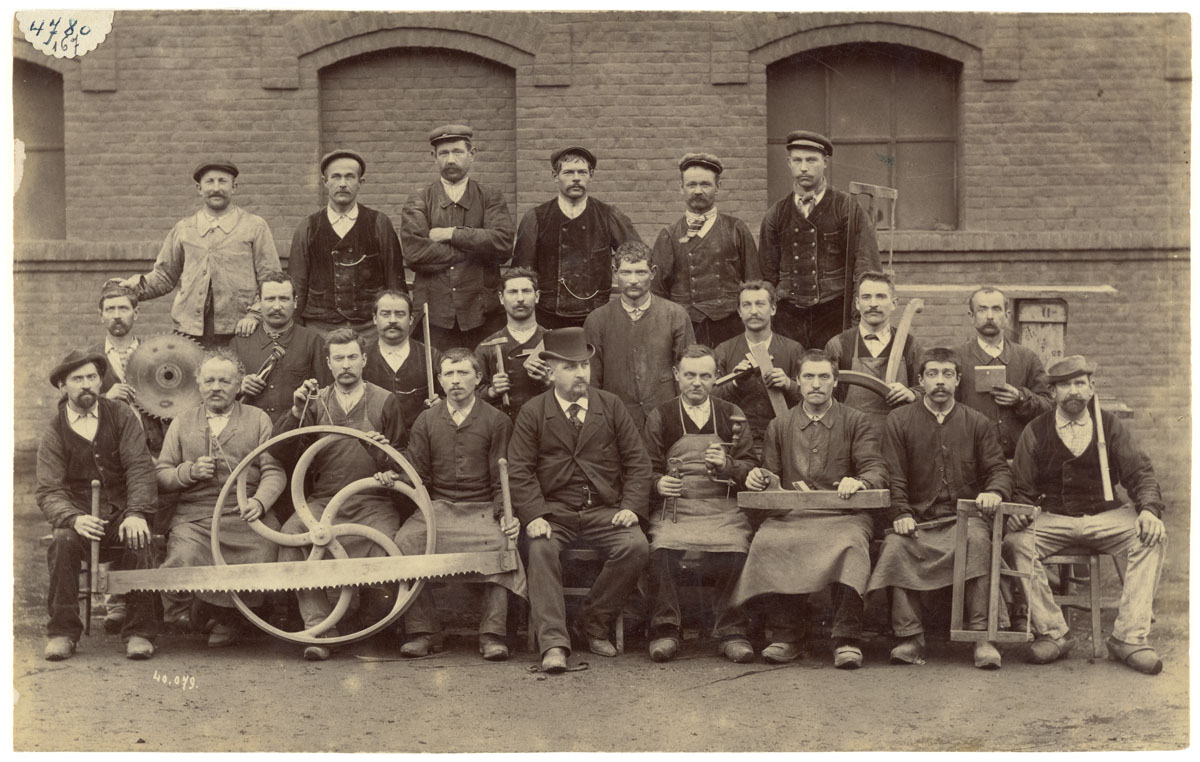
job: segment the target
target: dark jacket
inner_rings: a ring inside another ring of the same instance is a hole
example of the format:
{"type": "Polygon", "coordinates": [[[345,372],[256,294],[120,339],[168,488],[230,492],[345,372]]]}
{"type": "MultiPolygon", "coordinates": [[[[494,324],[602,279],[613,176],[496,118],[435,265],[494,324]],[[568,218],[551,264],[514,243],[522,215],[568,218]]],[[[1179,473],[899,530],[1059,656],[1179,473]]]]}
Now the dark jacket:
{"type": "MultiPolygon", "coordinates": [[[[378,342],[366,349],[363,380],[380,387],[392,393],[399,401],[405,426],[410,428],[425,407],[425,400],[429,395],[425,358],[426,347],[420,342],[410,338],[410,354],[395,372],[380,353],[378,342]]],[[[441,391],[436,379],[437,372],[440,366],[441,352],[434,346],[431,356],[435,377],[435,396],[441,396],[441,391]]]]}
{"type": "MultiPolygon", "coordinates": [[[[648,417],[643,432],[653,471],[651,484],[657,484],[657,480],[668,473],[667,454],[670,448],[686,434],[696,433],[694,422],[683,412],[680,396],[661,404],[652,411],[648,417]]],[[[749,423],[747,423],[736,446],[727,450],[729,458],[726,462],[729,469],[715,475],[725,478],[731,478],[743,487],[747,474],[759,464],[752,453],[753,438],[749,423]]],[[[731,416],[745,414],[738,406],[724,400],[711,397],[715,431],[712,441],[731,442],[733,434],[731,416]]]]}
{"type": "Polygon", "coordinates": [[[420,414],[409,431],[409,442],[404,454],[426,486],[432,499],[454,502],[499,502],[501,493],[498,460],[506,456],[512,426],[507,416],[477,398],[474,407],[461,424],[456,425],[451,417],[449,406],[444,400],[420,414]]]}
{"type": "Polygon", "coordinates": [[[322,387],[329,385],[332,381],[321,335],[315,330],[294,324],[275,340],[267,336],[264,322],[248,337],[234,336],[228,347],[237,355],[247,374],[257,373],[269,357],[273,347],[277,345],[286,352],[274,365],[266,379],[266,388],[258,395],[243,398],[243,402],[263,410],[272,421],[292,407],[294,391],[307,379],[316,378],[322,387]]]}
{"type": "Polygon", "coordinates": [[[530,377],[524,366],[527,355],[521,353],[530,351],[542,343],[546,330],[539,326],[525,344],[518,344],[506,327],[488,337],[475,349],[474,354],[482,369],[480,395],[487,402],[514,420],[521,407],[529,400],[547,389],[547,384],[530,377]],[[503,371],[508,374],[511,388],[508,393],[509,405],[505,405],[503,395],[491,398],[486,397],[486,391],[495,375],[502,371],[496,359],[496,349],[492,346],[484,346],[487,342],[501,337],[506,338],[508,343],[499,345],[503,359],[503,371]]]}
{"type": "MultiPolygon", "coordinates": [[[[761,373],[754,372],[747,376],[714,388],[713,396],[735,403],[743,409],[749,420],[755,442],[761,442],[771,420],[775,417],[761,373]]],[[[773,333],[768,348],[774,366],[782,369],[794,381],[799,372],[799,362],[804,350],[797,342],[778,333],[773,333]]],[[[750,348],[744,333],[720,344],[714,351],[717,361],[717,377],[727,374],[743,360],[750,348]]],[[[791,390],[785,393],[785,401],[790,408],[803,399],[798,384],[794,384],[791,390]]]]}
{"type": "Polygon", "coordinates": [[[688,226],[686,215],[659,233],[653,248],[653,261],[657,271],[652,288],[654,293],[685,307],[692,322],[697,323],[706,319],[721,320],[737,312],[740,283],[761,278],[759,256],[752,236],[744,221],[719,212],[705,237],[686,238],[688,226]]]}
{"type": "Polygon", "coordinates": [[[1052,393],[1040,358],[1030,349],[1007,340],[999,357],[994,359],[984,352],[973,335],[968,341],[956,348],[963,366],[962,376],[955,398],[982,413],[997,429],[999,441],[1006,458],[1013,458],[1018,439],[1027,423],[1042,413],[1053,410],[1052,393]],[[1007,383],[1021,390],[1026,398],[1015,406],[999,406],[989,392],[975,392],[975,369],[977,365],[1005,365],[1007,383]]]}
{"type": "Polygon", "coordinates": [[[793,482],[803,480],[814,490],[833,490],[843,477],[850,476],[856,478],[868,489],[882,489],[888,486],[887,468],[881,454],[879,435],[866,414],[835,401],[820,421],[813,422],[798,404],[784,416],[771,421],[767,430],[762,457],[763,467],[780,477],[782,487],[793,490],[793,482]],[[829,428],[828,447],[820,465],[805,470],[798,467],[799,462],[810,459],[798,457],[797,449],[801,440],[800,429],[814,425],[829,428]]]}

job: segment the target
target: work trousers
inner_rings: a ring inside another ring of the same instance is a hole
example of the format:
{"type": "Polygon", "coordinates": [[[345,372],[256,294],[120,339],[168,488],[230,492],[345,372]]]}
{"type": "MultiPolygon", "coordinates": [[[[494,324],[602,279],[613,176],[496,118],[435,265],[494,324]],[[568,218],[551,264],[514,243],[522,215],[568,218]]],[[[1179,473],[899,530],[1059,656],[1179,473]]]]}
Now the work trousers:
{"type": "MultiPolygon", "coordinates": [[[[662,548],[650,553],[650,584],[649,591],[652,603],[651,630],[655,637],[679,637],[681,630],[681,614],[678,588],[680,563],[685,551],[662,548]]],[[[749,621],[743,608],[730,606],[731,595],[745,561],[746,553],[704,553],[703,564],[712,571],[718,585],[713,606],[714,625],[711,636],[719,639],[746,638],[749,621]]]]}
{"type": "MultiPolygon", "coordinates": [[[[798,595],[771,594],[763,597],[766,620],[766,635],[770,642],[796,643],[801,641],[807,628],[808,594],[798,595]]],[[[828,586],[834,614],[831,637],[835,641],[861,641],[864,607],[863,597],[852,587],[836,582],[828,586]]]]}
{"type": "Polygon", "coordinates": [[[844,297],[839,297],[831,301],[810,307],[798,307],[790,302],[782,301],[778,303],[776,315],[773,320],[773,330],[800,343],[806,349],[823,349],[830,338],[840,333],[843,329],[843,313],[845,301],[844,297]]]}
{"type": "MultiPolygon", "coordinates": [[[[898,587],[888,587],[891,597],[891,622],[894,635],[903,639],[924,633],[922,618],[923,602],[933,595],[938,594],[940,590],[914,590],[898,587]]],[[[987,623],[989,588],[989,576],[982,576],[966,580],[964,588],[965,592],[964,609],[966,630],[987,630],[987,623]]]]}
{"type": "MultiPolygon", "coordinates": [[[[484,583],[480,585],[471,584],[470,588],[479,590],[481,617],[478,631],[480,635],[490,634],[506,638],[507,627],[508,590],[502,586],[494,583],[484,583]]],[[[428,582],[409,608],[404,615],[405,631],[408,637],[424,634],[436,635],[441,633],[441,622],[435,599],[428,582]]]]}

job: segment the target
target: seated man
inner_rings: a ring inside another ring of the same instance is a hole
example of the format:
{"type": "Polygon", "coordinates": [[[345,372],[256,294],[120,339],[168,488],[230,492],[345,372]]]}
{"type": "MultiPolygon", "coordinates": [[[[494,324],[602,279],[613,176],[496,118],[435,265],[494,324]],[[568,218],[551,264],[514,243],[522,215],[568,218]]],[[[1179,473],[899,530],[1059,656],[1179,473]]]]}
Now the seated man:
{"type": "Polygon", "coordinates": [[[703,552],[705,564],[714,568],[719,587],[714,607],[713,637],[720,641],[719,652],[737,664],[752,661],[755,654],[747,638],[748,621],[744,610],[729,606],[729,598],[750,546],[752,531],[747,515],[737,509],[736,495],[756,462],[751,454],[753,438],[746,427],[734,434],[733,419],[746,417],[736,405],[710,396],[716,373],[716,362],[711,349],[701,345],[690,345],[674,370],[681,395],[656,407],[647,418],[644,434],[654,473],[657,494],[662,497],[662,511],[652,510],[649,524],[651,621],[653,639],[648,650],[656,663],[670,660],[678,650],[681,633],[681,614],[676,580],[685,551],[703,552]],[[682,461],[677,470],[670,468],[672,458],[682,461]],[[723,446],[732,443],[729,452],[723,446]]]}
{"type": "Polygon", "coordinates": [[[532,626],[536,631],[544,671],[557,674],[566,670],[571,641],[567,631],[560,553],[578,539],[596,547],[607,560],[583,603],[583,627],[591,652],[612,657],[617,652],[608,638],[611,627],[648,560],[647,542],[637,521],[646,516],[652,475],[649,457],[626,406],[616,395],[589,387],[590,361],[595,348],[585,343],[582,328],[565,328],[547,332],[540,358],[550,364],[553,388],[531,399],[518,413],[509,447],[513,501],[528,537],[528,567],[532,626]]]}
{"type": "MultiPolygon", "coordinates": [[[[506,455],[511,426],[508,416],[476,398],[476,389],[482,378],[476,358],[465,348],[453,348],[440,357],[438,379],[447,397],[419,415],[411,429],[405,456],[427,488],[433,503],[437,533],[436,553],[498,551],[519,537],[520,523],[515,517],[504,520],[498,461],[506,455]]],[[[527,591],[523,567],[513,571],[489,576],[485,582],[479,631],[479,649],[485,660],[505,661],[510,653],[504,639],[507,633],[508,589],[523,597],[527,591]]],[[[441,623],[428,582],[404,616],[407,641],[401,649],[402,656],[422,657],[440,646],[441,623]]],[[[425,553],[427,521],[418,510],[406,522],[394,539],[406,556],[425,553]]],[[[379,475],[381,482],[390,487],[398,475],[390,470],[379,475]]]]}
{"type": "MultiPolygon", "coordinates": [[[[891,652],[892,663],[921,663],[925,643],[921,615],[921,594],[952,585],[956,531],[953,522],[934,527],[919,527],[918,523],[956,516],[958,499],[974,499],[979,509],[989,515],[1012,491],[1011,476],[992,423],[975,409],[955,403],[954,395],[962,373],[959,357],[949,349],[934,348],[922,353],[919,370],[924,399],[902,406],[887,416],[883,452],[888,465],[894,535],[886,536],[867,590],[890,589],[892,631],[901,641],[891,652]]],[[[991,545],[991,525],[979,516],[968,519],[968,546],[965,594],[966,629],[987,630],[991,545]]],[[[991,642],[977,640],[974,652],[975,667],[994,669],[1001,667],[1001,655],[991,642]]]]}
{"type": "MultiPolygon", "coordinates": [[[[340,328],[329,333],[325,340],[326,358],[334,380],[330,386],[319,389],[316,379],[308,379],[294,392],[292,410],[274,422],[275,436],[302,426],[331,425],[353,428],[367,433],[373,439],[401,451],[407,440],[399,399],[388,391],[363,380],[364,356],[363,338],[352,328],[340,328]]],[[[306,503],[319,521],[330,499],[344,486],[391,468],[391,459],[380,449],[354,439],[340,437],[318,453],[308,474],[315,477],[306,503]]],[[[400,514],[392,498],[394,491],[382,489],[359,492],[343,503],[337,515],[338,523],[358,523],[379,531],[392,538],[400,528],[400,514]]],[[[322,622],[332,610],[325,590],[299,590],[296,595],[305,628],[311,628],[322,622]]],[[[385,555],[385,550],[364,537],[344,536],[339,539],[350,557],[385,555]]],[[[314,439],[307,436],[272,447],[276,456],[290,466],[314,439]]],[[[279,550],[279,561],[300,561],[306,557],[307,548],[287,547],[279,550]]],[[[297,513],[283,525],[282,532],[300,534],[307,530],[296,505],[297,513]]],[[[305,660],[326,660],[331,655],[328,647],[312,645],[305,648],[305,660]]],[[[336,637],[336,627],[323,633],[327,637],[336,637]]]]}
{"type": "Polygon", "coordinates": [[[1030,661],[1045,664],[1066,655],[1073,645],[1065,619],[1050,590],[1041,561],[1068,546],[1083,546],[1124,559],[1126,564],[1118,615],[1106,644],[1110,657],[1146,674],[1159,674],[1163,663],[1148,642],[1153,613],[1152,608],[1165,554],[1165,528],[1161,518],[1165,507],[1151,462],[1118,417],[1106,411],[1101,418],[1113,491],[1123,484],[1131,502],[1105,500],[1102,487],[1097,425],[1089,404],[1095,395],[1094,368],[1081,356],[1069,356],[1049,366],[1047,374],[1057,408],[1032,420],[1018,439],[1013,465],[1016,501],[1040,503],[1041,509],[1031,528],[1005,536],[1005,549],[1012,554],[1020,571],[1032,571],[1028,593],[1031,621],[1036,638],[1030,649],[1030,661]]]}
{"type": "MultiPolygon", "coordinates": [[[[47,554],[50,577],[47,605],[49,614],[45,659],[55,661],[71,658],[84,627],[79,614],[79,574],[81,563],[89,553],[88,540],[101,542],[101,559],[116,557],[121,569],[152,569],[149,523],[158,507],[153,465],[143,430],[126,404],[100,397],[99,389],[108,364],[101,353],[73,350],[50,374],[50,383],[65,394],[41,439],[38,447],[36,501],[55,532],[47,554]],[[92,480],[100,480],[100,517],[91,516],[92,480]]],[[[153,655],[158,626],[151,592],[134,592],[126,596],[127,614],[121,629],[128,659],[148,659],[153,655]]]]}
{"type": "MultiPolygon", "coordinates": [[[[797,510],[767,517],[755,534],[743,572],[732,597],[735,606],[765,594],[767,636],[771,643],[763,651],[764,660],[777,663],[793,662],[800,654],[800,642],[804,628],[808,594],[828,588],[835,611],[832,632],[835,667],[852,670],[862,665],[863,594],[870,574],[869,544],[874,523],[869,511],[805,512],[797,510]]],[[[746,483],[749,490],[794,489],[794,482],[801,481],[814,490],[836,490],[843,499],[860,490],[887,488],[887,474],[876,431],[867,415],[833,400],[839,370],[826,352],[810,349],[800,359],[799,381],[804,401],[768,425],[763,454],[763,467],[751,470],[746,483]]]]}
{"type": "MultiPolygon", "coordinates": [[[[210,351],[195,373],[203,404],[180,414],[170,423],[156,468],[160,491],[179,493],[179,500],[171,519],[164,568],[213,565],[211,534],[213,512],[219,493],[232,472],[248,453],[271,437],[272,426],[267,414],[258,408],[235,401],[242,379],[241,367],[230,349],[210,351]]],[[[279,463],[265,451],[246,469],[248,501],[240,506],[232,492],[223,508],[219,536],[222,556],[228,564],[275,562],[278,546],[254,532],[249,523],[260,519],[274,530],[280,526],[269,510],[286,485],[287,479],[279,463]]],[[[215,621],[206,644],[214,648],[234,644],[242,618],[227,592],[200,592],[198,598],[216,608],[215,621]]],[[[164,620],[179,620],[188,608],[190,594],[163,593],[164,620]]],[[[262,604],[263,593],[240,593],[241,600],[251,607],[262,604]]]]}

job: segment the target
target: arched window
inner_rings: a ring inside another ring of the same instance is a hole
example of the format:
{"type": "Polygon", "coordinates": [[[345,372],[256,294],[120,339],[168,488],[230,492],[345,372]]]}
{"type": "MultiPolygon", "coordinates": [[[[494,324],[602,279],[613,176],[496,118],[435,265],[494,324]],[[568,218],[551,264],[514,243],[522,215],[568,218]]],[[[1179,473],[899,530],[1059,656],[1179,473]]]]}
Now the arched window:
{"type": "Polygon", "coordinates": [[[66,238],[65,159],[63,77],[53,70],[18,59],[13,59],[13,105],[14,137],[24,143],[25,156],[20,185],[14,197],[14,240],[53,240],[66,238]]]}
{"type": "Polygon", "coordinates": [[[829,181],[844,191],[852,180],[899,189],[896,224],[899,229],[953,229],[958,225],[957,195],[958,86],[961,64],[945,57],[901,45],[874,43],[855,43],[807,51],[776,62],[767,68],[768,138],[768,183],[772,202],[791,191],[792,179],[786,163],[786,134],[795,129],[809,129],[826,134],[835,145],[829,181]]]}

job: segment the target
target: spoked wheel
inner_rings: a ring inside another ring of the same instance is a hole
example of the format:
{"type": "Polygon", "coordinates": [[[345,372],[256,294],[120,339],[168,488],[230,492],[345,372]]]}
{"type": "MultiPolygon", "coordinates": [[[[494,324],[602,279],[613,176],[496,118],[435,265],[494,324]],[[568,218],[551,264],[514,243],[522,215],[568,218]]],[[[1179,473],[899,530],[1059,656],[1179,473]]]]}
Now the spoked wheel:
{"type": "MultiPolygon", "coordinates": [[[[304,523],[306,531],[299,534],[289,534],[272,529],[258,520],[249,523],[254,532],[280,546],[289,547],[312,546],[306,561],[318,562],[327,555],[341,559],[349,557],[339,538],[351,536],[366,538],[385,550],[388,556],[404,555],[392,538],[371,527],[353,523],[333,523],[346,500],[361,492],[382,487],[374,478],[363,478],[347,484],[331,498],[320,519],[315,518],[303,490],[308,469],[318,454],[339,437],[354,438],[380,449],[388,455],[408,477],[414,487],[397,480],[392,488],[410,498],[424,515],[426,526],[426,554],[433,553],[436,546],[436,530],[431,500],[426,489],[415,471],[399,452],[389,445],[377,442],[359,430],[338,426],[322,425],[296,429],[273,437],[250,452],[233,470],[223,486],[214,509],[211,531],[211,548],[215,565],[227,565],[220,548],[220,518],[231,489],[235,489],[239,505],[246,505],[248,468],[262,452],[282,442],[305,435],[325,434],[302,453],[292,474],[291,493],[296,513],[304,523]]],[[[302,645],[338,645],[366,638],[387,627],[401,617],[423,588],[424,580],[412,582],[400,581],[398,595],[389,613],[377,622],[357,631],[328,638],[319,636],[337,625],[349,608],[354,587],[342,587],[336,604],[328,616],[318,624],[298,632],[285,631],[270,624],[253,612],[235,592],[230,592],[234,604],[255,626],[276,637],[302,645]]]]}

